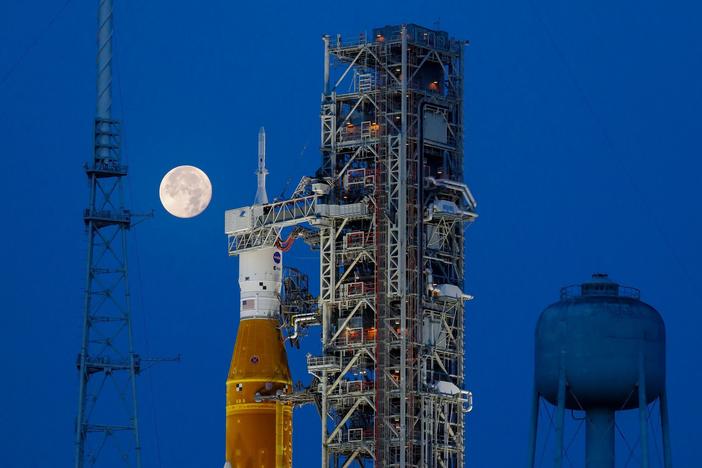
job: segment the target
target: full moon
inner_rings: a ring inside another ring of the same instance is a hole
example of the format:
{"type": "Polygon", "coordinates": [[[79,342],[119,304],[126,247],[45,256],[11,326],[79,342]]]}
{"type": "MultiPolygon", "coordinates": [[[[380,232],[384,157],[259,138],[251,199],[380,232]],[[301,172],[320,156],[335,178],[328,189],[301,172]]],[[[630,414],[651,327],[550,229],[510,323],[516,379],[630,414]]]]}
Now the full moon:
{"type": "Polygon", "coordinates": [[[163,178],[160,185],[159,194],[162,205],[170,214],[180,218],[192,218],[202,213],[210,203],[212,192],[211,182],[205,173],[197,167],[186,165],[173,168],[163,178]]]}

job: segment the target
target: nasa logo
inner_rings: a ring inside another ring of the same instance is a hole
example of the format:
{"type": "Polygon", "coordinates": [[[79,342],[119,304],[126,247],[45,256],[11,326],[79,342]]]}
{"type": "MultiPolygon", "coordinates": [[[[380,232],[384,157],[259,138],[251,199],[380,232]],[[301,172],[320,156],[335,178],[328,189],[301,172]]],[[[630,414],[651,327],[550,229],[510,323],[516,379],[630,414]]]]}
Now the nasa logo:
{"type": "Polygon", "coordinates": [[[279,264],[281,261],[281,254],[279,251],[275,251],[273,255],[273,259],[276,264],[279,264]]]}

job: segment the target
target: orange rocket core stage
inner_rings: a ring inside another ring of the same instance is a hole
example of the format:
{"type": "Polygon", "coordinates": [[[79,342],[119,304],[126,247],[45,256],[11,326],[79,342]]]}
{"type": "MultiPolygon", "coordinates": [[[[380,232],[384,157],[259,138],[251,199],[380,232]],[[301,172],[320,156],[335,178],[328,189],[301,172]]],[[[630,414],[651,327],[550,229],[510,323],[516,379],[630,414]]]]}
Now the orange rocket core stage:
{"type": "Polygon", "coordinates": [[[278,325],[278,319],[258,318],[241,319],[226,385],[226,447],[225,460],[231,464],[231,468],[290,468],[292,464],[292,409],[290,405],[274,401],[256,402],[255,397],[257,393],[263,396],[274,395],[278,392],[288,393],[292,391],[292,383],[285,348],[278,325]]]}

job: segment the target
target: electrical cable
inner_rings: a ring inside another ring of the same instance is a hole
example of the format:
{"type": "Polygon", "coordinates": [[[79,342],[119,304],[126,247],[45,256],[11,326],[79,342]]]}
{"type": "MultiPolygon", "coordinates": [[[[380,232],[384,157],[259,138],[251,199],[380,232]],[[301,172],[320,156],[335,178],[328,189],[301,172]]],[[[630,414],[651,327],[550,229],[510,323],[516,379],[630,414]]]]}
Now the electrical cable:
{"type": "Polygon", "coordinates": [[[45,27],[40,30],[40,31],[23,51],[17,59],[2,76],[0,79],[0,87],[2,87],[9,79],[15,71],[27,57],[32,50],[37,46],[40,41],[70,4],[73,0],[66,0],[56,13],[53,15],[45,27]]]}

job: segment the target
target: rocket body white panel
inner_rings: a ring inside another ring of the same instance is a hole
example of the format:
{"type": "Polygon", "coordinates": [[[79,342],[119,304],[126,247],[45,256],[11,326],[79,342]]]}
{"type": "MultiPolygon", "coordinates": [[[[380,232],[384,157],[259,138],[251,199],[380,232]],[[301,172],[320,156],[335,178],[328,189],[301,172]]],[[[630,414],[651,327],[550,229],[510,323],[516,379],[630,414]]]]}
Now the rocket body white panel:
{"type": "Polygon", "coordinates": [[[271,318],[278,316],[280,305],[280,295],[282,283],[282,269],[283,265],[282,252],[273,246],[257,250],[244,252],[239,255],[240,266],[239,281],[241,301],[240,318],[271,318]]]}

